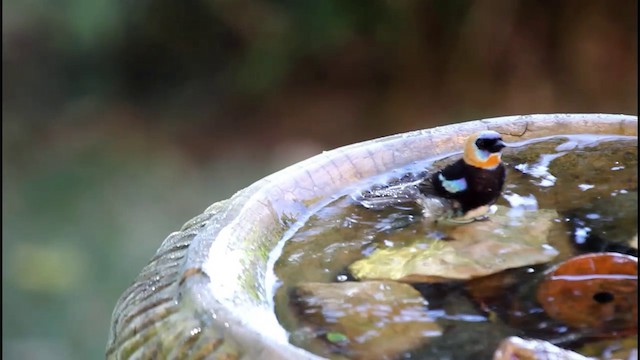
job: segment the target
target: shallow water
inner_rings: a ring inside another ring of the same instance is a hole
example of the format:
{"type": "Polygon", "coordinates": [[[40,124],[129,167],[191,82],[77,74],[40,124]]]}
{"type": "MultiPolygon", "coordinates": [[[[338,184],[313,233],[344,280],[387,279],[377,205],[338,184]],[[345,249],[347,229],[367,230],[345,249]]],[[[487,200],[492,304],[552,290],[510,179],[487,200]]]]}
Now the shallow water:
{"type": "MultiPolygon", "coordinates": [[[[565,348],[580,349],[593,338],[549,318],[535,300],[535,287],[545,271],[555,264],[579,254],[589,252],[611,251],[638,254],[626,244],[637,232],[637,137],[575,135],[553,137],[512,144],[504,151],[503,160],[507,168],[506,186],[497,204],[519,209],[555,209],[559,214],[549,235],[549,241],[561,254],[547,264],[508,270],[483,278],[466,282],[454,281],[443,284],[413,284],[429,303],[429,315],[435,318],[444,330],[444,334],[418,349],[409,349],[399,357],[416,359],[429,358],[490,358],[499,341],[509,335],[527,336],[548,340],[565,348]]],[[[277,278],[274,288],[275,311],[283,327],[290,332],[290,342],[326,357],[340,358],[340,351],[319,339],[321,330],[311,328],[302,323],[296,308],[291,306],[290,292],[298,284],[309,282],[340,282],[353,280],[345,269],[352,263],[366,256],[376,249],[402,246],[431,230],[422,220],[418,206],[410,203],[378,210],[366,209],[347,195],[338,198],[314,214],[289,237],[282,240],[283,246],[273,270],[277,278]]],[[[459,153],[436,161],[428,159],[368,180],[361,185],[363,189],[406,175],[410,177],[420,176],[422,171],[440,167],[459,158],[459,153]]]]}

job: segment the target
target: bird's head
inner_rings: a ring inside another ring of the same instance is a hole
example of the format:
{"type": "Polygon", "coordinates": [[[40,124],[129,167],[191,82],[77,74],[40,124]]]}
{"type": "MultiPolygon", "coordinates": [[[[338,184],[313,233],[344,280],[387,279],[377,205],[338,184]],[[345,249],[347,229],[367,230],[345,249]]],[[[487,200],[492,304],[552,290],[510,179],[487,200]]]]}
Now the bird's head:
{"type": "Polygon", "coordinates": [[[506,145],[503,141],[501,136],[498,132],[486,130],[474,134],[468,137],[466,141],[463,155],[463,159],[467,164],[484,169],[493,169],[499,166],[501,162],[501,151],[506,145]]]}

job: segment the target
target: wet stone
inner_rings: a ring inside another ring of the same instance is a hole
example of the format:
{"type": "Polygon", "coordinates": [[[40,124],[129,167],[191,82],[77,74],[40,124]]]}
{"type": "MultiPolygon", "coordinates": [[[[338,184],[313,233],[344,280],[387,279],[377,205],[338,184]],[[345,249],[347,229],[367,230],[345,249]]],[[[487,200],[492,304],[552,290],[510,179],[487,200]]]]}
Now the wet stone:
{"type": "Polygon", "coordinates": [[[587,356],[591,356],[603,359],[613,359],[634,360],[638,360],[638,339],[637,334],[620,339],[613,339],[615,340],[607,339],[585,344],[576,351],[587,356]]]}
{"type": "Polygon", "coordinates": [[[347,356],[352,359],[392,359],[409,350],[425,344],[430,338],[440,336],[442,332],[440,327],[428,313],[427,302],[414,287],[401,283],[382,281],[370,281],[366,282],[320,283],[304,283],[295,288],[292,295],[292,302],[298,310],[305,325],[313,328],[316,335],[325,339],[328,346],[332,347],[333,351],[347,356]]]}
{"type": "Polygon", "coordinates": [[[378,249],[369,256],[350,265],[349,269],[356,279],[386,279],[412,283],[445,281],[450,280],[465,280],[488,275],[507,269],[548,262],[558,256],[558,251],[546,242],[557,213],[553,210],[514,210],[498,205],[497,211],[484,221],[478,221],[468,224],[441,228],[442,233],[437,236],[430,234],[416,240],[407,246],[378,249]]]}
{"type": "Polygon", "coordinates": [[[572,258],[552,268],[538,287],[537,298],[547,314],[569,326],[583,329],[584,332],[601,337],[606,336],[618,336],[625,333],[636,333],[638,325],[637,311],[638,303],[637,288],[638,266],[636,257],[615,253],[591,253],[572,258]]]}
{"type": "Polygon", "coordinates": [[[586,357],[578,353],[568,350],[560,348],[546,341],[531,339],[525,339],[513,336],[504,340],[497,349],[492,360],[533,360],[552,359],[575,360],[597,360],[594,358],[586,357]]]}

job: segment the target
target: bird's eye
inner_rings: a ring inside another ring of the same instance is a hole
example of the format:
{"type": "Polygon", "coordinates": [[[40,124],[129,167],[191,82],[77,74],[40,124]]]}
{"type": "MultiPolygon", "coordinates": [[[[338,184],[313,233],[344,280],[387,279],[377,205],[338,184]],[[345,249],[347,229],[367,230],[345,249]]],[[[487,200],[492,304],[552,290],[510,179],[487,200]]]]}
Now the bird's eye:
{"type": "Polygon", "coordinates": [[[486,149],[489,145],[489,143],[487,139],[477,139],[475,145],[476,143],[477,148],[482,149],[486,149]]]}

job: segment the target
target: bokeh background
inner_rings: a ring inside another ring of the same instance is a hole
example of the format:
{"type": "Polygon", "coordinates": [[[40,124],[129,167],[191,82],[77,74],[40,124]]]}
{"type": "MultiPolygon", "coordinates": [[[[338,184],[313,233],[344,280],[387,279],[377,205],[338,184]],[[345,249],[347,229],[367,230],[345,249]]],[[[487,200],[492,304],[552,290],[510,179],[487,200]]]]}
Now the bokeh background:
{"type": "Polygon", "coordinates": [[[2,15],[2,163],[2,356],[7,359],[103,359],[111,310],[122,291],[129,285],[166,236],[208,206],[276,170],[320,152],[346,144],[400,132],[480,118],[516,114],[559,112],[637,113],[637,69],[638,37],[637,0],[526,1],[402,0],[337,1],[203,0],[85,1],[3,0],[2,15]]]}

